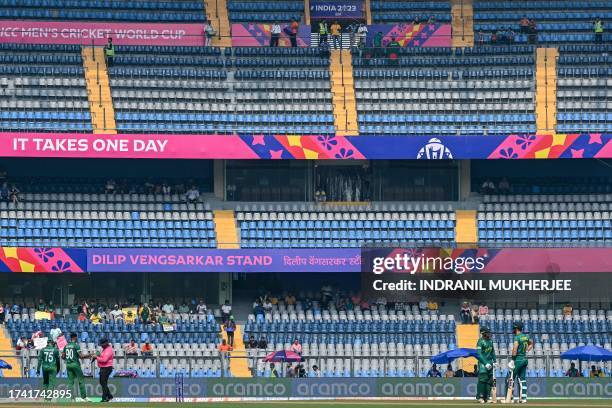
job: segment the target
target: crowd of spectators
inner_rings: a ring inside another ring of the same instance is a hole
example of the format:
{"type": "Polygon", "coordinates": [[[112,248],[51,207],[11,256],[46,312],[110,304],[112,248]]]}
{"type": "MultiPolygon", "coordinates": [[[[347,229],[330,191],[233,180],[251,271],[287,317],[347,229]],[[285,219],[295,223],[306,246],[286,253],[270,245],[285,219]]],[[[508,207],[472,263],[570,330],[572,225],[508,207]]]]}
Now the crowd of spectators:
{"type": "MultiPolygon", "coordinates": [[[[158,181],[151,179],[149,179],[144,182],[144,192],[151,194],[158,194],[169,195],[175,193],[184,196],[185,201],[191,203],[197,202],[199,200],[201,193],[195,182],[191,180],[186,184],[182,182],[171,184],[166,180],[158,181]]],[[[104,192],[107,194],[117,194],[136,193],[137,191],[136,186],[129,183],[127,179],[123,179],[119,183],[111,178],[106,181],[104,188],[104,192]]]]}
{"type": "Polygon", "coordinates": [[[488,306],[482,302],[477,304],[471,304],[470,302],[464,301],[461,306],[460,313],[460,319],[462,324],[478,324],[481,317],[488,315],[489,311],[488,306]]]}

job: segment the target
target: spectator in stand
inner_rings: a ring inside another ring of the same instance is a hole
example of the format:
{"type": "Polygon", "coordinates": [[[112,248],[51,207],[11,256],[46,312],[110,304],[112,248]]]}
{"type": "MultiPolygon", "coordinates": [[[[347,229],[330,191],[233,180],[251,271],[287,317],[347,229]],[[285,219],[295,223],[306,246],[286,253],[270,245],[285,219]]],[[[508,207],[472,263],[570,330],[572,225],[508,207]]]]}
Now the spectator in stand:
{"type": "Polygon", "coordinates": [[[62,332],[61,330],[58,326],[58,324],[54,322],[52,326],[52,328],[49,333],[51,338],[54,342],[57,342],[58,336],[59,338],[62,334],[62,332]]]}
{"type": "Polygon", "coordinates": [[[164,182],[161,187],[162,194],[166,195],[170,195],[172,191],[171,186],[164,182]]]}
{"type": "Polygon", "coordinates": [[[528,34],[529,32],[529,19],[525,16],[523,16],[520,21],[520,32],[523,34],[528,34]]]}
{"type": "Polygon", "coordinates": [[[362,299],[359,306],[362,312],[363,311],[368,311],[370,310],[370,306],[369,302],[365,299],[362,299]]]}
{"type": "Polygon", "coordinates": [[[493,194],[495,191],[495,186],[492,180],[487,178],[483,183],[481,187],[481,192],[484,194],[493,194]]]}
{"type": "Polygon", "coordinates": [[[575,367],[575,363],[573,361],[570,365],[570,368],[566,371],[565,376],[568,377],[580,377],[582,376],[579,370],[575,367]]]}
{"type": "Polygon", "coordinates": [[[461,320],[463,324],[466,324],[470,322],[471,318],[471,310],[468,302],[463,302],[462,305],[460,313],[461,320]]]}
{"type": "Polygon", "coordinates": [[[128,356],[134,356],[138,355],[138,346],[135,342],[135,338],[132,338],[129,343],[127,343],[124,347],[125,355],[128,356]]]}
{"type": "Polygon", "coordinates": [[[377,32],[374,36],[372,43],[373,51],[373,56],[377,58],[382,57],[383,55],[383,33],[381,32],[377,32]]]}
{"type": "Polygon", "coordinates": [[[114,64],[115,49],[111,37],[109,37],[107,43],[104,48],[105,55],[107,66],[108,67],[112,67],[114,64]]]}
{"type": "Polygon", "coordinates": [[[341,25],[337,22],[339,21],[335,21],[330,27],[330,30],[332,38],[332,44],[335,49],[341,49],[341,28],[342,30],[341,25]]]}
{"type": "Polygon", "coordinates": [[[6,311],[3,303],[0,300],[0,325],[4,324],[6,311]]]}
{"type": "Polygon", "coordinates": [[[247,348],[252,349],[257,349],[258,347],[258,343],[254,336],[252,335],[251,335],[247,344],[246,343],[247,348]]]}
{"type": "Polygon", "coordinates": [[[257,322],[265,320],[265,311],[261,304],[258,301],[253,309],[253,313],[255,316],[257,322]]]}
{"type": "Polygon", "coordinates": [[[441,378],[441,374],[438,370],[437,367],[438,366],[434,363],[429,371],[428,371],[426,376],[428,377],[435,378],[441,378]]]}
{"type": "Polygon", "coordinates": [[[274,363],[270,363],[270,378],[279,378],[279,374],[275,367],[275,365],[274,363]]]}
{"type": "Polygon", "coordinates": [[[20,190],[13,184],[9,192],[9,199],[13,204],[17,204],[19,202],[19,198],[20,190]]]}
{"type": "Polygon", "coordinates": [[[435,22],[435,16],[432,15],[428,20],[428,24],[435,24],[436,20],[435,22]]]}
{"type": "Polygon", "coordinates": [[[152,313],[151,309],[148,304],[149,303],[144,303],[139,312],[140,317],[143,323],[146,324],[150,322],[151,317],[152,313]]]}
{"type": "Polygon", "coordinates": [[[312,368],[312,377],[319,378],[317,377],[321,377],[321,373],[318,366],[317,365],[313,365],[312,368]]]}
{"type": "Polygon", "coordinates": [[[302,353],[302,346],[297,338],[296,338],[292,344],[289,350],[299,355],[303,354],[302,353]]]}
{"type": "Polygon", "coordinates": [[[589,378],[597,378],[604,377],[603,370],[602,372],[601,368],[596,368],[595,364],[594,366],[593,364],[589,373],[589,378]]]}
{"type": "Polygon", "coordinates": [[[390,65],[399,65],[399,55],[401,47],[400,43],[397,41],[395,37],[392,37],[391,41],[386,45],[387,61],[388,61],[390,65]]]}
{"type": "Polygon", "coordinates": [[[200,192],[195,185],[192,185],[190,189],[186,192],[185,197],[187,202],[192,203],[193,203],[197,202],[200,196],[200,192]]]}
{"type": "Polygon", "coordinates": [[[111,319],[114,321],[123,321],[124,319],[124,313],[122,309],[120,308],[118,304],[115,304],[113,309],[110,313],[111,319]]]}
{"type": "Polygon", "coordinates": [[[0,188],[0,200],[3,201],[9,201],[9,190],[8,185],[5,181],[0,188]]]}
{"type": "Polygon", "coordinates": [[[90,317],[90,322],[95,325],[98,325],[103,323],[103,320],[101,316],[100,315],[99,311],[94,311],[90,317]]]}
{"type": "Polygon", "coordinates": [[[264,311],[267,312],[271,312],[273,307],[271,300],[272,299],[267,298],[263,300],[262,306],[264,311]]]}
{"type": "Polygon", "coordinates": [[[206,314],[207,310],[207,306],[202,298],[200,300],[197,306],[196,305],[196,310],[197,314],[201,314],[202,315],[206,314]]]}
{"type": "Polygon", "coordinates": [[[449,364],[448,363],[447,368],[444,374],[444,378],[453,378],[455,374],[453,370],[453,368],[451,364],[449,364]]]}
{"type": "Polygon", "coordinates": [[[416,25],[420,24],[420,18],[419,16],[415,16],[412,22],[412,25],[416,25]]]}
{"type": "Polygon", "coordinates": [[[270,48],[271,47],[278,47],[279,45],[279,40],[281,32],[281,27],[279,23],[278,22],[274,22],[271,28],[270,48]]]}
{"type": "Polygon", "coordinates": [[[21,313],[21,306],[16,303],[14,303],[11,309],[11,315],[12,315],[14,319],[16,315],[20,315],[21,313]]]}
{"type": "Polygon", "coordinates": [[[265,350],[267,348],[268,344],[266,337],[262,335],[258,343],[258,347],[259,349],[263,349],[265,350]]]}
{"type": "Polygon", "coordinates": [[[593,25],[593,29],[596,43],[603,43],[604,24],[600,17],[598,18],[594,21],[593,25]]]}
{"type": "Polygon", "coordinates": [[[437,311],[439,308],[438,303],[435,301],[430,300],[427,304],[427,309],[430,311],[437,311]]]}
{"type": "Polygon", "coordinates": [[[478,315],[480,316],[484,316],[488,314],[489,310],[487,305],[483,303],[482,302],[479,306],[478,311],[478,315]]]}
{"type": "Polygon", "coordinates": [[[476,41],[477,44],[481,46],[482,45],[484,44],[485,40],[485,36],[483,31],[481,30],[479,30],[477,34],[476,41]]]}
{"type": "Polygon", "coordinates": [[[295,296],[291,293],[290,293],[285,297],[285,301],[286,305],[295,305],[297,300],[295,296]]]}
{"type": "Polygon", "coordinates": [[[188,314],[190,313],[190,309],[186,302],[184,300],[183,303],[179,306],[178,311],[181,314],[188,314]]]}
{"type": "Polygon", "coordinates": [[[27,350],[28,348],[28,340],[25,336],[21,336],[17,341],[15,349],[16,349],[16,353],[17,355],[21,355],[21,351],[23,350],[27,350]]]}
{"type": "Polygon", "coordinates": [[[221,312],[222,322],[226,322],[229,318],[231,314],[232,310],[232,306],[230,305],[229,300],[226,300],[224,304],[221,307],[221,312]]]}
{"type": "Polygon", "coordinates": [[[153,347],[150,343],[149,341],[145,341],[141,349],[141,352],[143,356],[153,356],[153,347]]]}
{"type": "Polygon", "coordinates": [[[536,44],[537,42],[537,33],[538,35],[537,28],[537,24],[534,18],[529,21],[529,27],[528,42],[531,44],[536,44]]]}
{"type": "Polygon", "coordinates": [[[291,47],[296,48],[297,46],[297,37],[299,30],[299,24],[297,20],[298,19],[292,18],[290,23],[289,34],[290,41],[291,45],[291,47]]]}
{"type": "Polygon", "coordinates": [[[563,315],[566,317],[570,317],[572,316],[573,308],[570,303],[567,303],[563,308],[563,315]]]}
{"type": "Polygon", "coordinates": [[[479,320],[478,310],[478,306],[477,305],[473,305],[471,308],[471,313],[470,311],[471,317],[471,323],[474,324],[478,324],[479,320]]]}
{"type": "Polygon", "coordinates": [[[421,300],[419,302],[419,310],[422,311],[426,311],[428,303],[426,298],[421,298],[421,300]]]}
{"type": "Polygon", "coordinates": [[[295,370],[292,364],[290,363],[289,363],[286,370],[285,375],[286,378],[294,378],[295,376],[295,370]]]}
{"type": "Polygon", "coordinates": [[[365,46],[367,41],[368,27],[363,23],[362,22],[357,30],[358,46],[362,46],[361,45],[365,46]]]}
{"type": "Polygon", "coordinates": [[[98,308],[98,312],[102,321],[106,321],[108,318],[106,313],[104,307],[101,306],[98,308]]]}
{"type": "Polygon", "coordinates": [[[328,26],[326,21],[322,20],[319,24],[319,46],[321,46],[328,43],[328,37],[329,31],[328,26]]]}
{"type": "Polygon", "coordinates": [[[211,46],[212,44],[212,39],[216,34],[216,32],[211,22],[207,20],[205,23],[206,25],[204,32],[205,46],[211,46]]]}
{"type": "Polygon", "coordinates": [[[236,324],[233,316],[230,316],[229,320],[225,325],[225,329],[230,347],[233,347],[234,343],[234,336],[236,329],[236,324]]]}
{"type": "Polygon", "coordinates": [[[115,192],[116,188],[116,183],[113,179],[109,179],[106,183],[105,188],[105,193],[108,194],[112,194],[115,192]]]}
{"type": "Polygon", "coordinates": [[[499,193],[506,194],[510,192],[510,185],[506,177],[503,177],[499,183],[498,186],[499,193]]]}
{"type": "Polygon", "coordinates": [[[224,356],[227,352],[231,351],[231,347],[227,342],[225,339],[222,339],[221,343],[218,348],[219,352],[221,352],[224,356]]]}
{"type": "Polygon", "coordinates": [[[168,318],[171,318],[172,314],[173,314],[175,309],[173,303],[168,299],[161,309],[167,316],[168,314],[168,318]]]}
{"type": "Polygon", "coordinates": [[[81,312],[78,316],[78,321],[83,322],[84,322],[88,319],[87,318],[86,314],[81,312]]]}

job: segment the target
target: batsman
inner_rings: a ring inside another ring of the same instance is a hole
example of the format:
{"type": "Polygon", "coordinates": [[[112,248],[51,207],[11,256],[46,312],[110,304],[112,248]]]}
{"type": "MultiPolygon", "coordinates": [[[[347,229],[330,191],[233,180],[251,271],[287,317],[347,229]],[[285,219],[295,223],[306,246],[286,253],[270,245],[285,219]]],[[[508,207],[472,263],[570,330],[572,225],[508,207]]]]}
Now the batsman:
{"type": "Polygon", "coordinates": [[[477,350],[478,370],[477,374],[478,378],[476,399],[481,403],[487,403],[491,395],[491,389],[493,385],[494,374],[493,376],[494,365],[496,362],[496,356],[490,330],[487,326],[482,326],[480,330],[481,336],[477,343],[477,350]]]}
{"type": "Polygon", "coordinates": [[[64,348],[62,356],[66,363],[66,368],[68,379],[68,385],[71,392],[74,390],[75,379],[78,385],[80,394],[80,402],[88,401],[86,395],[84,376],[81,367],[80,360],[88,357],[89,356],[81,352],[78,342],[78,338],[77,334],[73,332],[74,333],[70,333],[70,341],[64,348]]]}
{"type": "Polygon", "coordinates": [[[523,332],[524,327],[522,322],[514,322],[512,328],[514,339],[512,354],[512,360],[514,363],[514,369],[513,373],[514,379],[514,384],[518,383],[519,393],[519,403],[527,403],[527,390],[526,375],[528,363],[527,353],[532,349],[533,343],[529,336],[523,332]]]}

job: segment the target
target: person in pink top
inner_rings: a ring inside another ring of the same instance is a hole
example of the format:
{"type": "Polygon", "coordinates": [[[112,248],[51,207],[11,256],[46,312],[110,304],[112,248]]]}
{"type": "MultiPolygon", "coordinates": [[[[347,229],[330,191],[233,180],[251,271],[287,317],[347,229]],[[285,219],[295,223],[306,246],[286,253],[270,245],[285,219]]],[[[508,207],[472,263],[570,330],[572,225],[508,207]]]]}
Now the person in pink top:
{"type": "Polygon", "coordinates": [[[102,390],[102,397],[101,402],[108,402],[113,399],[113,397],[108,387],[108,380],[113,370],[114,354],[113,350],[107,338],[100,339],[99,344],[102,348],[102,352],[97,352],[93,358],[97,361],[98,366],[100,370],[100,383],[102,390]]]}
{"type": "Polygon", "coordinates": [[[297,338],[296,338],[291,346],[290,351],[291,351],[299,355],[303,354],[302,353],[302,346],[297,338]]]}

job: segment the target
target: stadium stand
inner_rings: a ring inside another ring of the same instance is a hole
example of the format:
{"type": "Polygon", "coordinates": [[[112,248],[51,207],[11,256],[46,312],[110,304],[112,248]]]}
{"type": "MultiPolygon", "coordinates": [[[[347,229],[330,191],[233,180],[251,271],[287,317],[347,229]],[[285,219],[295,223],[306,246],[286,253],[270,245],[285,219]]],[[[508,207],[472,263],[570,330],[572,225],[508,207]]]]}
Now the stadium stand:
{"type": "Polygon", "coordinates": [[[0,19],[57,20],[63,21],[67,20],[90,21],[174,22],[189,23],[202,22],[205,20],[204,3],[200,0],[151,0],[143,1],[139,0],[119,1],[83,0],[1,0],[0,5],[0,19]]]}
{"type": "Polygon", "coordinates": [[[71,132],[91,132],[92,128],[87,93],[83,71],[80,46],[68,45],[45,45],[0,43],[0,60],[2,64],[0,71],[0,131],[33,131],[50,132],[54,131],[71,132]]]}
{"type": "Polygon", "coordinates": [[[537,42],[544,44],[582,43],[590,43],[594,41],[593,22],[597,17],[609,21],[612,17],[608,1],[589,0],[579,1],[560,0],[543,2],[531,2],[523,0],[510,2],[502,1],[474,0],[474,32],[482,31],[488,39],[492,33],[510,28],[516,33],[514,41],[520,43],[528,43],[528,35],[520,32],[519,20],[523,17],[535,20],[537,29],[537,42]]]}
{"type": "Polygon", "coordinates": [[[561,133],[596,132],[612,132],[612,67],[611,44],[571,44],[559,46],[560,55],[558,62],[557,104],[558,110],[557,117],[558,121],[557,131],[561,133]]]}
{"type": "Polygon", "coordinates": [[[450,1],[409,1],[411,2],[401,1],[371,0],[372,19],[373,23],[403,23],[412,22],[416,19],[421,22],[425,22],[432,18],[437,22],[451,22],[451,6],[450,1]]]}
{"type": "Polygon", "coordinates": [[[231,22],[258,23],[271,23],[275,22],[282,23],[289,23],[291,19],[302,20],[304,13],[304,0],[276,0],[268,1],[258,0],[254,1],[240,0],[228,0],[227,8],[229,12],[229,18],[231,22]]]}
{"type": "Polygon", "coordinates": [[[238,207],[236,217],[241,235],[241,247],[246,248],[355,247],[371,241],[397,242],[417,242],[427,245],[451,245],[454,240],[455,214],[452,206],[446,204],[376,203],[371,206],[336,206],[323,209],[313,204],[294,205],[258,205],[238,207]]]}
{"type": "Polygon", "coordinates": [[[110,68],[112,94],[115,105],[118,131],[127,133],[156,132],[169,133],[279,133],[284,132],[313,134],[334,132],[328,65],[328,59],[321,57],[316,49],[227,48],[223,54],[218,47],[176,47],[118,46],[114,66],[110,68]]]}
{"type": "Polygon", "coordinates": [[[532,46],[508,46],[467,48],[454,50],[450,48],[401,48],[398,66],[390,66],[390,60],[373,55],[364,55],[358,50],[353,51],[353,62],[360,132],[379,134],[484,134],[535,133],[534,96],[534,59],[532,46]]]}

